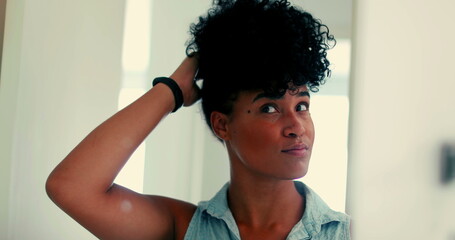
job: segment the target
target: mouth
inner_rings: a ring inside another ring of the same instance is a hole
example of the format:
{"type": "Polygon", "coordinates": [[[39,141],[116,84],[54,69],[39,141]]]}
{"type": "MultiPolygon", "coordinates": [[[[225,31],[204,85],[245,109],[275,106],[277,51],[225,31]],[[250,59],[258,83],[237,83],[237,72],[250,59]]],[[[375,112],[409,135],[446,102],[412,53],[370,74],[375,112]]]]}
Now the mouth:
{"type": "Polygon", "coordinates": [[[281,151],[283,153],[299,157],[303,157],[307,155],[308,153],[309,148],[307,145],[303,144],[297,144],[295,145],[294,145],[281,151]]]}

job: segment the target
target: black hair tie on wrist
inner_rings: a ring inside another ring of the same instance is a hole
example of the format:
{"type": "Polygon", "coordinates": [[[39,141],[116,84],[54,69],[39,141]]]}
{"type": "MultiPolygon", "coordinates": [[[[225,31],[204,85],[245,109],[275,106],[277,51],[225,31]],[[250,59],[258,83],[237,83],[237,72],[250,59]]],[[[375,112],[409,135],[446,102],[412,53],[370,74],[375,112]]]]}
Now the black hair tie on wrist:
{"type": "Polygon", "coordinates": [[[172,79],[171,78],[163,77],[159,77],[154,79],[152,84],[154,86],[159,83],[162,83],[168,86],[171,90],[174,96],[175,103],[175,107],[173,111],[171,112],[176,112],[183,104],[183,95],[181,90],[177,83],[172,79]]]}

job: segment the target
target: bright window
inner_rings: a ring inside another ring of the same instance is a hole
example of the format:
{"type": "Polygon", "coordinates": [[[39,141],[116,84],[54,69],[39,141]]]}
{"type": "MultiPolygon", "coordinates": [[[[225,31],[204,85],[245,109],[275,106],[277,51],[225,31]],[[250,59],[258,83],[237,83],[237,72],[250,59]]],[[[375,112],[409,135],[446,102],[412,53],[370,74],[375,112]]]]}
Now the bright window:
{"type": "Polygon", "coordinates": [[[311,105],[310,110],[315,127],[316,135],[311,159],[308,174],[300,180],[316,191],[327,204],[335,210],[344,212],[346,201],[347,167],[348,151],[347,153],[349,104],[348,93],[348,85],[350,62],[350,41],[345,39],[338,39],[336,47],[328,52],[328,57],[331,62],[332,76],[328,79],[326,84],[321,87],[319,92],[311,96],[311,105]]]}
{"type": "MultiPolygon", "coordinates": [[[[151,4],[149,0],[128,0],[126,3],[122,59],[123,75],[122,88],[119,95],[118,109],[122,109],[145,93],[148,69],[150,60],[150,22],[151,4]]],[[[114,182],[138,192],[143,192],[144,169],[145,149],[145,144],[141,144],[129,160],[114,182]]]]}

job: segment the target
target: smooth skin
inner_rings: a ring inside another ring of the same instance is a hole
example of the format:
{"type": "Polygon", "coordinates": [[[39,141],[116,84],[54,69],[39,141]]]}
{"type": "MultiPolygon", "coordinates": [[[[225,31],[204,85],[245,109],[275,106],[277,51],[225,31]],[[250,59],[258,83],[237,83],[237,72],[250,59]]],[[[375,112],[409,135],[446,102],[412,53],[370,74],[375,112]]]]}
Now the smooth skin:
{"type": "Polygon", "coordinates": [[[285,239],[293,227],[302,217],[304,210],[304,200],[296,190],[292,180],[304,176],[307,171],[312,147],[314,140],[314,127],[309,111],[310,97],[305,94],[308,88],[302,87],[295,93],[288,92],[281,98],[257,97],[263,95],[261,91],[241,93],[236,101],[231,115],[227,116],[217,112],[212,113],[212,125],[217,136],[224,140],[229,155],[231,167],[231,182],[228,198],[229,205],[238,226],[242,239],[285,239]]]}
{"type": "MultiPolygon", "coordinates": [[[[74,219],[100,239],[183,239],[196,206],[190,203],[164,197],[140,194],[113,183],[116,176],[134,151],[146,137],[174,108],[174,99],[171,91],[165,84],[157,84],[140,98],[104,122],[91,132],[51,173],[46,183],[47,193],[56,204],[74,219]]],[[[299,221],[304,211],[304,200],[296,190],[292,180],[306,174],[314,138],[314,127],[308,110],[310,98],[304,94],[287,93],[279,99],[262,96],[260,91],[240,93],[234,105],[233,114],[227,115],[214,111],[210,117],[214,133],[224,141],[230,159],[231,169],[231,183],[228,196],[228,201],[240,231],[242,239],[285,239],[294,225],[299,221]]],[[[193,80],[197,69],[197,57],[187,57],[170,77],[175,80],[182,90],[184,97],[184,106],[190,106],[198,100],[199,89],[193,80]]],[[[307,91],[306,87],[300,87],[299,93],[307,91]]]]}

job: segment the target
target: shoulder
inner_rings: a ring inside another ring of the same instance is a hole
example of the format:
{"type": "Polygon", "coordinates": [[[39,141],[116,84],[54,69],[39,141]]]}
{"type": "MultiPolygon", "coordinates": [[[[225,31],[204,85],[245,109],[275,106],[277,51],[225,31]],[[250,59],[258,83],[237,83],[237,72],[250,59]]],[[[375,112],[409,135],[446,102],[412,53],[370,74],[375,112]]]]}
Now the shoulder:
{"type": "Polygon", "coordinates": [[[186,232],[188,228],[190,222],[197,208],[197,206],[191,203],[171,198],[161,196],[151,195],[146,195],[150,200],[166,208],[173,219],[175,230],[174,228],[175,239],[183,239],[186,232]]]}
{"type": "Polygon", "coordinates": [[[305,212],[307,215],[311,215],[311,217],[321,221],[321,223],[334,221],[345,222],[350,222],[350,218],[346,213],[336,211],[330,208],[320,196],[313,190],[302,182],[295,182],[296,187],[299,192],[305,197],[305,212]]]}
{"type": "Polygon", "coordinates": [[[209,200],[199,202],[197,208],[194,213],[186,232],[186,239],[226,239],[227,236],[233,236],[232,234],[238,234],[238,230],[234,219],[228,205],[227,198],[227,192],[229,185],[229,181],[209,200]]]}
{"type": "Polygon", "coordinates": [[[322,236],[329,236],[334,237],[330,239],[349,239],[350,225],[350,216],[342,212],[335,211],[328,206],[316,192],[306,185],[302,183],[296,183],[296,186],[301,193],[305,196],[306,202],[305,210],[304,215],[302,219],[303,223],[306,227],[306,231],[322,236]]]}

